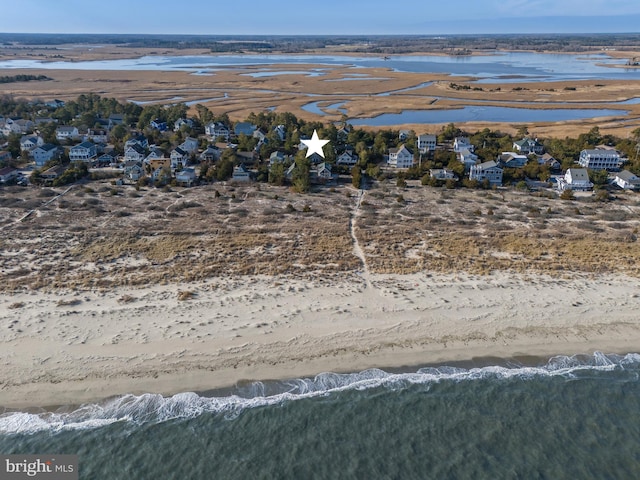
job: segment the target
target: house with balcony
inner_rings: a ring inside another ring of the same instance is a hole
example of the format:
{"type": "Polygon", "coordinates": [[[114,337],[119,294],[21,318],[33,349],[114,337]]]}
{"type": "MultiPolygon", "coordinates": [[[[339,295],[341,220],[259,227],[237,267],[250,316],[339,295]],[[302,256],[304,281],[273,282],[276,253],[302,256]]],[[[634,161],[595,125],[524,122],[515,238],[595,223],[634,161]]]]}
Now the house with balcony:
{"type": "Polygon", "coordinates": [[[598,148],[596,149],[586,149],[581,151],[578,162],[581,167],[596,170],[619,171],[624,161],[617,150],[611,149],[598,148]]]}
{"type": "Polygon", "coordinates": [[[544,146],[535,139],[531,139],[526,137],[521,140],[513,143],[513,150],[525,156],[530,154],[543,155],[545,152],[544,146]]]}
{"type": "Polygon", "coordinates": [[[437,143],[437,139],[436,135],[428,134],[424,134],[417,137],[417,147],[420,153],[426,154],[424,153],[432,152],[436,150],[437,143]]]}
{"type": "Polygon", "coordinates": [[[61,153],[59,148],[55,145],[48,143],[37,147],[30,152],[35,162],[36,167],[40,168],[53,159],[58,157],[61,153]]]}
{"type": "Polygon", "coordinates": [[[474,145],[471,144],[469,138],[467,137],[457,137],[454,139],[453,146],[454,152],[458,153],[459,152],[463,149],[467,148],[470,152],[474,152],[474,145]]]}
{"type": "Polygon", "coordinates": [[[476,180],[480,183],[487,179],[491,186],[502,186],[503,169],[494,161],[490,161],[471,166],[469,176],[470,180],[476,180]]]}
{"type": "Polygon", "coordinates": [[[97,156],[97,152],[96,145],[90,142],[82,142],[81,144],[73,146],[69,151],[69,157],[71,162],[75,162],[80,161],[89,163],[93,161],[97,156]]]}
{"type": "Polygon", "coordinates": [[[58,141],[75,140],[81,137],[77,127],[73,126],[63,126],[56,127],[56,138],[58,141]]]}
{"type": "Polygon", "coordinates": [[[230,130],[223,124],[219,122],[213,122],[205,125],[205,133],[214,140],[222,136],[227,143],[229,140],[230,134],[230,130]]]}
{"type": "Polygon", "coordinates": [[[398,168],[409,168],[412,166],[414,161],[413,154],[405,145],[402,145],[398,148],[393,148],[389,150],[388,160],[387,164],[391,167],[398,168]]]}

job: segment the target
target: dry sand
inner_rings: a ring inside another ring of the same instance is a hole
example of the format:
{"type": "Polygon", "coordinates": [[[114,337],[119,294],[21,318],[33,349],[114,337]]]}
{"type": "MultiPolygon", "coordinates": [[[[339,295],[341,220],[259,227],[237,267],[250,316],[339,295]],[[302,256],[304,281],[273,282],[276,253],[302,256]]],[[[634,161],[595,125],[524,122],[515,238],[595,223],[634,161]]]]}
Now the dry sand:
{"type": "Polygon", "coordinates": [[[465,275],[370,275],[363,273],[327,282],[268,277],[221,279],[185,285],[157,286],[134,290],[120,288],[107,292],[20,293],[0,299],[0,405],[7,407],[45,406],[82,403],[124,393],[160,392],[164,394],[229,386],[243,380],[294,378],[326,371],[351,372],[368,368],[440,363],[486,356],[510,357],[514,356],[637,351],[640,344],[640,326],[637,313],[640,280],[621,276],[564,280],[538,275],[498,274],[480,277],[465,275]],[[180,292],[194,293],[189,300],[179,300],[180,292]]]}

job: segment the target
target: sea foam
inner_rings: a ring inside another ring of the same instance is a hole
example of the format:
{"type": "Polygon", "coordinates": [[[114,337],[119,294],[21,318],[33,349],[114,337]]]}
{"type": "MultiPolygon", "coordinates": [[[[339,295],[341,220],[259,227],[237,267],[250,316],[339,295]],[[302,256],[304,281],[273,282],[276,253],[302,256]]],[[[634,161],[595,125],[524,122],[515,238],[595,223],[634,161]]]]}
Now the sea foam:
{"type": "Polygon", "coordinates": [[[334,373],[322,373],[312,378],[303,378],[271,383],[255,382],[247,386],[239,387],[236,395],[209,397],[190,392],[181,393],[168,397],[157,394],[125,395],[97,403],[86,404],[70,412],[48,412],[40,413],[10,412],[0,415],[0,434],[32,434],[48,430],[54,433],[63,431],[101,428],[116,422],[127,422],[136,425],[194,418],[205,413],[220,414],[231,420],[247,409],[268,406],[306,398],[325,396],[344,391],[370,390],[376,388],[399,390],[417,384],[429,385],[444,381],[462,382],[489,379],[519,379],[524,381],[541,376],[559,376],[571,379],[599,371],[640,371],[640,354],[633,353],[622,356],[597,352],[592,355],[558,356],[551,358],[546,365],[537,367],[516,365],[500,366],[488,366],[468,369],[448,366],[421,368],[415,372],[391,373],[378,369],[370,369],[357,373],[344,374],[334,373]]]}

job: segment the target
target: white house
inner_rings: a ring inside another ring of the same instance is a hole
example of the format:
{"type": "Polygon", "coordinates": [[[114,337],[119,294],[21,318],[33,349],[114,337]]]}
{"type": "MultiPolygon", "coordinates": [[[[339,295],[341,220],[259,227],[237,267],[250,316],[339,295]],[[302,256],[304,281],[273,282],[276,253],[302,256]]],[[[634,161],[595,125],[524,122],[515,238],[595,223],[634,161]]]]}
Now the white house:
{"type": "Polygon", "coordinates": [[[198,149],[199,143],[197,139],[191,137],[187,137],[179,147],[183,150],[189,154],[196,152],[198,149]]]}
{"type": "Polygon", "coordinates": [[[73,140],[79,138],[80,136],[78,129],[74,126],[60,126],[56,128],[56,139],[59,141],[63,141],[69,139],[73,140]]]}
{"type": "Polygon", "coordinates": [[[193,120],[188,118],[180,118],[174,122],[174,131],[179,131],[183,126],[187,126],[189,128],[193,128],[194,124],[193,120]]]}
{"type": "Polygon", "coordinates": [[[358,155],[351,149],[348,149],[338,156],[336,160],[336,164],[339,165],[351,167],[355,166],[359,159],[358,155]]]}
{"type": "Polygon", "coordinates": [[[37,167],[41,167],[45,165],[48,161],[52,160],[59,153],[58,146],[48,143],[35,148],[31,153],[34,159],[35,163],[37,167]]]}
{"type": "Polygon", "coordinates": [[[181,169],[187,165],[189,160],[189,154],[180,147],[176,147],[170,154],[170,158],[171,172],[181,169]]]}
{"type": "Polygon", "coordinates": [[[443,168],[445,169],[429,169],[430,177],[435,179],[442,180],[458,180],[458,178],[453,171],[443,168]]]}
{"type": "Polygon", "coordinates": [[[436,135],[428,134],[424,134],[417,137],[417,147],[421,153],[433,152],[436,148],[437,143],[437,139],[436,135]]]}
{"type": "Polygon", "coordinates": [[[593,183],[589,182],[588,171],[584,168],[571,168],[566,171],[564,176],[556,178],[558,185],[558,189],[561,191],[567,190],[578,191],[585,191],[593,189],[593,183]]]}
{"type": "Polygon", "coordinates": [[[206,125],[205,130],[206,135],[210,136],[214,140],[219,137],[223,137],[228,143],[230,133],[229,129],[223,124],[219,122],[213,122],[206,125]]]}
{"type": "Polygon", "coordinates": [[[188,187],[192,186],[196,179],[196,174],[194,168],[185,168],[176,174],[176,181],[180,184],[188,187]]]}
{"type": "Polygon", "coordinates": [[[97,152],[96,145],[90,142],[85,142],[74,146],[70,149],[69,153],[69,157],[71,162],[77,161],[90,162],[97,156],[97,152]]]}
{"type": "Polygon", "coordinates": [[[489,161],[480,164],[471,166],[469,177],[472,180],[476,180],[480,182],[484,181],[486,178],[492,186],[502,186],[503,169],[499,167],[495,161],[489,161]]]}
{"type": "Polygon", "coordinates": [[[139,145],[140,144],[135,143],[125,148],[124,161],[142,161],[146,156],[146,152],[144,148],[139,145]]]}
{"type": "Polygon", "coordinates": [[[20,145],[21,151],[29,152],[38,147],[43,145],[44,141],[41,137],[37,136],[23,136],[20,140],[20,145]]]}
{"type": "Polygon", "coordinates": [[[108,131],[105,129],[97,129],[89,128],[85,139],[97,143],[106,143],[108,140],[108,131]]]}
{"type": "Polygon", "coordinates": [[[604,169],[610,171],[615,171],[619,170],[623,162],[618,151],[611,149],[586,149],[581,151],[578,163],[582,167],[596,170],[600,170],[604,169]]]}
{"type": "Polygon", "coordinates": [[[467,137],[456,137],[453,144],[454,152],[458,153],[459,152],[463,149],[465,148],[472,152],[474,152],[474,146],[472,145],[467,137]]]}
{"type": "Polygon", "coordinates": [[[123,171],[125,178],[135,182],[144,176],[144,169],[139,161],[130,160],[124,163],[123,171]]]}
{"type": "Polygon", "coordinates": [[[394,148],[389,150],[389,157],[387,162],[389,166],[397,168],[410,168],[413,164],[413,153],[404,145],[402,145],[398,148],[394,148]]]}
{"type": "Polygon", "coordinates": [[[471,166],[478,164],[478,156],[467,148],[464,148],[457,152],[457,156],[459,161],[464,164],[466,172],[470,171],[471,166]]]}
{"type": "Polygon", "coordinates": [[[232,180],[237,181],[247,181],[251,180],[251,175],[250,173],[243,164],[239,164],[241,165],[234,167],[233,173],[232,176],[232,180]]]}
{"type": "Polygon", "coordinates": [[[623,189],[638,190],[640,189],[640,178],[627,170],[623,170],[622,172],[616,173],[613,182],[621,188],[623,189]]]}
{"type": "Polygon", "coordinates": [[[313,183],[318,183],[322,184],[329,183],[333,182],[336,178],[332,172],[332,169],[330,164],[326,162],[322,162],[315,167],[311,169],[310,174],[310,181],[313,183]]]}

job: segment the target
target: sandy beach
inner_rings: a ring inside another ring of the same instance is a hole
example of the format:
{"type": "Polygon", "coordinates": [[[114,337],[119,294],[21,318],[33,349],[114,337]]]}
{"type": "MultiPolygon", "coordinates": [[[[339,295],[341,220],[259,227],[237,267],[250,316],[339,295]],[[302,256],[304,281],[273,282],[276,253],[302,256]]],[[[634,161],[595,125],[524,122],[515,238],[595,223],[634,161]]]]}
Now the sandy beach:
{"type": "Polygon", "coordinates": [[[0,336],[0,406],[15,408],[77,404],[126,393],[156,392],[168,395],[185,391],[201,391],[253,380],[295,378],[325,372],[352,372],[374,367],[390,367],[451,362],[489,356],[503,357],[603,352],[614,353],[637,351],[640,345],[640,324],[637,313],[640,279],[618,276],[564,280],[538,275],[495,274],[490,276],[413,274],[409,275],[364,274],[321,280],[305,280],[288,277],[220,278],[205,282],[134,289],[117,288],[108,292],[23,293],[3,297],[0,306],[0,321],[4,327],[0,336]]]}

